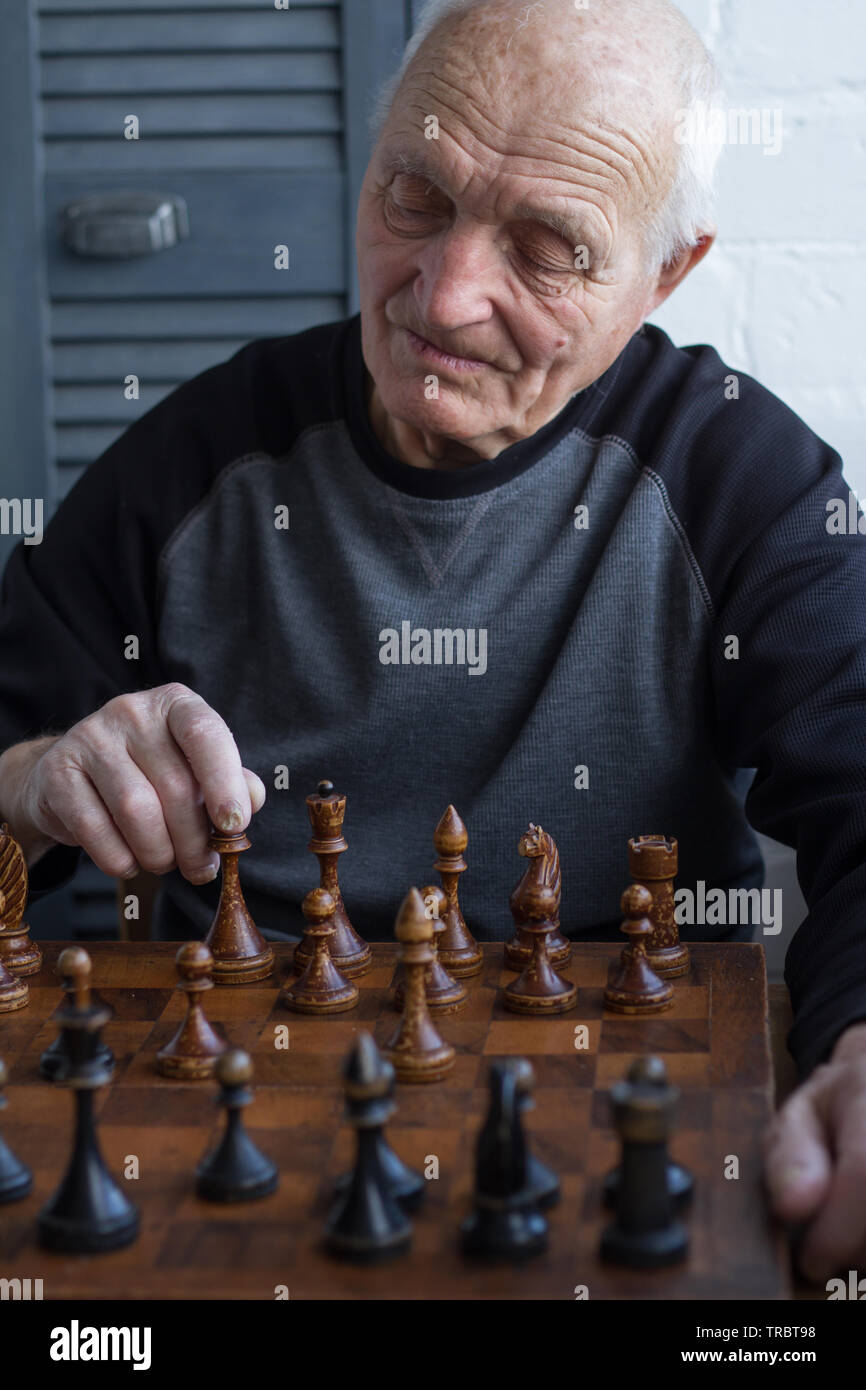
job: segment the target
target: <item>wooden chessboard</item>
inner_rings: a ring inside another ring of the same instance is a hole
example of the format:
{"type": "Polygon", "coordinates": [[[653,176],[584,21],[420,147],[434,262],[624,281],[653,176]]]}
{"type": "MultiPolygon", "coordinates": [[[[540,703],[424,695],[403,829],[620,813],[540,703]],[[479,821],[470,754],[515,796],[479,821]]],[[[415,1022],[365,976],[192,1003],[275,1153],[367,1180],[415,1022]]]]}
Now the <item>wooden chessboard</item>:
{"type": "Polygon", "coordinates": [[[574,1299],[576,1286],[586,1285],[591,1299],[775,1299],[790,1296],[783,1241],[768,1221],[761,1186],[760,1135],[773,1106],[763,948],[747,944],[694,945],[690,974],[677,982],[674,1009],[654,1018],[635,1019],[602,1012],[602,990],[618,946],[580,943],[564,973],[579,984],[577,1009],[543,1021],[506,1013],[498,989],[507,978],[500,946],[486,946],[484,972],[469,982],[470,1000],[462,1011],[439,1021],[441,1033],[458,1048],[455,1070],[440,1084],[397,1088],[398,1110],[388,1130],[393,1146],[410,1165],[422,1170],[431,1154],[438,1158],[439,1178],[430,1180],[409,1256],[373,1268],[344,1265],[324,1255],[320,1242],[334,1177],[349,1165],[352,1137],[343,1119],[340,1067],[357,1030],[369,1029],[382,1044],[398,1018],[389,1001],[396,948],[376,945],[372,971],[360,979],[361,1003],[353,1012],[318,1020],[288,1013],[277,1001],[292,948],[276,947],[277,973],[257,985],[215,988],[205,999],[209,1018],[232,1042],[252,1052],[256,1067],[256,1100],[246,1113],[251,1133],[281,1170],[280,1191],[261,1202],[222,1208],[196,1199],[193,1171],[219,1126],[214,1082],[175,1082],[157,1076],[153,1058],[182,1018],[183,1001],[173,987],[175,945],[113,942],[92,947],[95,992],[117,1012],[105,1035],[118,1057],[115,1078],[97,1100],[101,1142],[110,1170],[119,1177],[127,1155],[138,1155],[141,1178],[125,1185],[141,1209],[142,1231],[137,1244],[106,1256],[70,1257],[43,1253],[35,1243],[35,1216],[58,1183],[70,1150],[73,1097],[39,1078],[38,1056],[56,1034],[49,1019],[61,1001],[53,966],[61,945],[48,945],[43,972],[30,978],[30,1007],[0,1018],[0,1051],[11,1071],[4,1131],[12,1147],[35,1171],[35,1188],[29,1199],[0,1209],[0,1277],[42,1277],[45,1298],[274,1299],[276,1286],[287,1286],[290,1298],[420,1299],[513,1298],[574,1299]],[[597,1256],[600,1231],[608,1218],[599,1201],[602,1178],[618,1157],[606,1094],[636,1056],[660,1053],[682,1094],[673,1152],[696,1176],[689,1260],[677,1269],[642,1273],[603,1266],[597,1256]],[[527,1120],[535,1152],[560,1174],[564,1200],[550,1213],[550,1251],[522,1266],[479,1266],[460,1255],[457,1232],[470,1200],[474,1140],[486,1107],[486,1065],[494,1056],[527,1055],[536,1070],[536,1107],[527,1120]],[[289,1026],[289,1050],[274,1049],[275,1028],[289,1026]],[[575,1027],[587,1024],[589,1049],[575,1049],[575,1027]],[[739,1179],[723,1176],[728,1155],[739,1158],[739,1179]]]}

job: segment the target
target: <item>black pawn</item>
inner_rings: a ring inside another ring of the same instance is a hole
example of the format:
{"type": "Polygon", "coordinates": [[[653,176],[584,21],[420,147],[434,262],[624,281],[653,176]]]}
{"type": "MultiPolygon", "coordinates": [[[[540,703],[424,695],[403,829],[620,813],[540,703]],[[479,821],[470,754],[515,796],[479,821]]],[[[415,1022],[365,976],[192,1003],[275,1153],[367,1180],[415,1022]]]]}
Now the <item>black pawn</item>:
{"type": "Polygon", "coordinates": [[[78,1253],[97,1253],[121,1248],[135,1240],[140,1226],[137,1208],[127,1199],[108,1173],[99,1146],[93,1112],[94,1090],[108,1083],[111,1073],[99,1057],[100,1034],[111,1013],[105,1006],[91,1003],[89,990],[90,958],[82,948],[68,948],[60,958],[61,971],[71,979],[70,997],[57,1018],[64,1032],[67,1061],[61,1079],[75,1094],[76,1122],[73,1152],[67,1170],[55,1195],[38,1216],[38,1240],[43,1248],[55,1251],[78,1253]]]}
{"type": "Polygon", "coordinates": [[[679,1264],[688,1254],[688,1233],[674,1215],[674,1205],[669,1186],[667,1145],[678,1095],[676,1088],[653,1081],[626,1079],[613,1087],[611,1094],[615,1125],[622,1143],[622,1160],[616,1194],[614,1221],[603,1232],[600,1252],[603,1260],[639,1270],[679,1264]]]}
{"type": "MultiPolygon", "coordinates": [[[[42,1076],[51,1081],[62,1080],[62,1075],[67,1069],[70,1060],[67,1050],[65,1033],[61,1030],[56,1038],[41,1055],[39,1067],[42,1076]]],[[[97,1051],[97,1059],[103,1068],[113,1072],[115,1059],[113,1053],[106,1043],[100,1041],[97,1051]]],[[[74,987],[72,978],[64,973],[62,984],[66,997],[65,1003],[68,1007],[72,1003],[74,987]]],[[[69,954],[65,951],[58,960],[58,967],[65,958],[69,962],[69,954]]]]}
{"type": "Polygon", "coordinates": [[[479,1135],[476,1151],[474,1210],[464,1223],[461,1232],[461,1243],[464,1253],[489,1258],[519,1260],[541,1253],[547,1248],[547,1221],[539,1210],[537,1200],[529,1184],[528,1152],[522,1124],[525,1090],[525,1063],[519,1057],[491,1063],[489,1070],[490,1102],[487,1117],[479,1135]]]}
{"type": "MultiPolygon", "coordinates": [[[[553,1170],[540,1160],[528,1148],[527,1153],[527,1187],[538,1207],[544,1210],[556,1205],[560,1201],[561,1192],[559,1180],[553,1170]]],[[[529,1060],[516,1058],[517,1074],[518,1102],[522,1116],[534,1108],[533,1092],[534,1084],[534,1073],[529,1060]]]]}
{"type": "MultiPolygon", "coordinates": [[[[13,1202],[24,1198],[32,1191],[33,1177],[31,1171],[12,1152],[0,1133],[0,1205],[13,1202]]],[[[3,1092],[8,1080],[8,1071],[5,1063],[0,1059],[0,1110],[4,1109],[8,1103],[3,1092]]]]}
{"type": "MultiPolygon", "coordinates": [[[[679,1163],[669,1159],[667,1165],[668,1187],[676,1212],[688,1207],[693,1191],[693,1179],[691,1173],[679,1163]]],[[[664,1062],[660,1057],[651,1056],[635,1060],[628,1072],[627,1079],[631,1082],[643,1082],[664,1088],[667,1084],[667,1070],[664,1062]]],[[[620,1179],[620,1170],[617,1166],[604,1179],[603,1194],[605,1205],[614,1208],[620,1179]]]]}
{"type": "Polygon", "coordinates": [[[216,1078],[220,1086],[218,1102],[228,1112],[225,1130],[217,1147],[207,1154],[197,1168],[196,1195],[206,1200],[229,1203],[253,1200],[270,1195],[278,1187],[278,1171],[275,1164],[263,1155],[247,1134],[243,1124],[242,1111],[254,1099],[250,1084],[253,1074],[252,1060],[247,1053],[239,1049],[228,1049],[217,1061],[216,1078]]]}
{"type": "MultiPolygon", "coordinates": [[[[392,1196],[406,1212],[416,1211],[425,1193],[425,1179],[403,1162],[386,1141],[384,1131],[375,1131],[378,1160],[386,1183],[392,1196]]],[[[393,1066],[382,1058],[371,1035],[362,1033],[357,1046],[362,1047],[368,1052],[375,1050],[382,1070],[383,1097],[391,1104],[391,1114],[395,1108],[394,1097],[396,1078],[393,1066]]],[[[335,1184],[337,1194],[345,1193],[352,1179],[352,1172],[340,1175],[335,1184]]],[[[347,1077],[346,1084],[348,1109],[355,1103],[349,1093],[352,1083],[347,1077]]],[[[371,1075],[376,1069],[372,1058],[366,1069],[371,1075]]]]}
{"type": "Polygon", "coordinates": [[[387,1150],[383,1136],[384,1125],[393,1112],[393,1068],[384,1061],[370,1034],[361,1034],[349,1055],[344,1070],[347,1116],[357,1135],[356,1161],[330,1215],[326,1230],[326,1247],[331,1254],[360,1263],[368,1263],[393,1257],[406,1251],[411,1243],[412,1225],[392,1189],[393,1166],[383,1157],[387,1150]]]}

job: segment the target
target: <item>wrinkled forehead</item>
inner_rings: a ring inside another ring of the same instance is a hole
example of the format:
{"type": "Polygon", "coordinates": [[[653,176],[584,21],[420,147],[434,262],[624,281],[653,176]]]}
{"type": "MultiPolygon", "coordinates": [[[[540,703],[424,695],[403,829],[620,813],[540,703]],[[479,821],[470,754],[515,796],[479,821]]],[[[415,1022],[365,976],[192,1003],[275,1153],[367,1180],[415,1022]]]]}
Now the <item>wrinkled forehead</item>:
{"type": "Polygon", "coordinates": [[[434,158],[441,153],[430,138],[431,120],[474,161],[480,178],[520,170],[534,177],[562,180],[564,192],[571,175],[620,185],[618,200],[647,204],[666,193],[678,162],[674,133],[678,101],[670,70],[652,39],[582,22],[573,7],[555,5],[502,10],[482,6],[440,26],[422,45],[406,73],[382,133],[389,155],[427,150],[434,158]]]}

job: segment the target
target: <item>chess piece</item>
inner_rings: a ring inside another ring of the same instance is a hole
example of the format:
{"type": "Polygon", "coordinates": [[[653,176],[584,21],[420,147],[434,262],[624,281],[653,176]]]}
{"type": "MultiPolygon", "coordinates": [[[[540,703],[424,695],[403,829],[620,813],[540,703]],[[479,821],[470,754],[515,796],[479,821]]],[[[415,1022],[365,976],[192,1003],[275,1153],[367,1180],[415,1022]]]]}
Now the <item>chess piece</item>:
{"type": "MultiPolygon", "coordinates": [[[[431,946],[433,958],[425,973],[425,995],[430,1016],[436,1017],[455,1012],[461,1008],[467,999],[467,991],[460,983],[452,978],[438,957],[438,941],[446,930],[442,915],[447,906],[447,898],[443,889],[434,884],[421,889],[421,896],[425,906],[425,911],[432,921],[433,935],[431,946]]],[[[403,1010],[405,999],[405,981],[402,970],[398,967],[394,998],[395,1008],[403,1010]]]]}
{"type": "Polygon", "coordinates": [[[625,917],[620,930],[628,937],[628,943],[623,949],[619,966],[608,983],[604,993],[604,1005],[609,1011],[633,1015],[655,1014],[669,1009],[673,1003],[673,986],[656,975],[650,966],[647,954],[647,943],[652,938],[653,926],[648,914],[652,907],[652,895],[643,885],[633,884],[622,894],[621,907],[625,917]]]}
{"type": "Polygon", "coordinates": [[[637,1269],[657,1268],[681,1262],[688,1252],[688,1233],[674,1215],[674,1205],[669,1185],[668,1144],[678,1092],[668,1084],[642,1079],[618,1082],[611,1090],[614,1123],[622,1145],[622,1156],[615,1196],[614,1219],[603,1232],[600,1253],[603,1260],[637,1269]]]}
{"type": "MultiPolygon", "coordinates": [[[[27,1006],[30,998],[30,992],[28,983],[9,970],[0,955],[0,1014],[12,1012],[27,1006]]],[[[5,909],[5,896],[0,890],[0,914],[5,909]]]]}
{"type": "Polygon", "coordinates": [[[473,976],[481,972],[483,964],[482,952],[466,925],[459,903],[458,885],[460,876],[468,868],[463,855],[468,843],[468,834],[464,824],[453,805],[449,805],[437,825],[434,834],[434,845],[438,856],[433,866],[440,874],[447,901],[442,918],[445,928],[438,941],[438,958],[454,979],[473,976]]]}
{"type": "MultiPolygon", "coordinates": [[[[390,1118],[396,1107],[394,1102],[395,1078],[394,1068],[380,1054],[372,1035],[363,1032],[358,1038],[348,1058],[344,1071],[347,1112],[350,1122],[363,1119],[367,1102],[381,1100],[381,1111],[384,1115],[383,1124],[390,1118]]],[[[377,1124],[374,1128],[372,1146],[375,1150],[382,1176],[390,1195],[407,1212],[415,1211],[422,1201],[425,1190],[425,1179],[406,1165],[388,1144],[383,1129],[377,1124]]],[[[335,1188],[338,1194],[346,1193],[352,1181],[353,1173],[349,1172],[336,1179],[335,1188]]]]}
{"type": "Polygon", "coordinates": [[[266,978],[273,969],[274,957],[272,949],[261,936],[245,904],[238,873],[238,854],[251,846],[244,830],[228,833],[213,828],[207,847],[220,854],[222,875],[221,893],[216,914],[205,943],[213,955],[213,983],[232,985],[249,983],[266,978]]]}
{"type": "Polygon", "coordinates": [[[122,1248],[136,1239],[139,1227],[138,1211],[109,1175],[100,1150],[93,1113],[94,1090],[108,1083],[111,1073],[99,1056],[100,1033],[111,1015],[106,1006],[91,1001],[89,984],[90,959],[80,947],[63,952],[59,964],[62,973],[72,981],[71,1001],[65,1003],[57,1018],[66,1035],[67,1068],[61,1079],[74,1091],[76,1110],[74,1147],[70,1162],[58,1189],[38,1217],[38,1239],[43,1248],[66,1253],[96,1253],[122,1248]]]}
{"type": "Polygon", "coordinates": [[[231,1048],[223,1052],[216,1062],[216,1077],[221,1090],[217,1102],[226,1112],[226,1126],[219,1143],[203,1158],[197,1170],[196,1193],[202,1199],[224,1203],[235,1203],[258,1199],[274,1193],[278,1185],[278,1171],[274,1163],[263,1155],[247,1134],[243,1121],[243,1109],[253,1101],[251,1086],[253,1067],[251,1057],[241,1049],[231,1048]]]}
{"type": "Polygon", "coordinates": [[[348,1120],[356,1132],[356,1156],[353,1171],[344,1178],[326,1227],[326,1248],[333,1254],[362,1264],[391,1258],[409,1249],[413,1228],[406,1214],[407,1206],[420,1199],[410,1179],[424,1183],[396,1160],[384,1140],[384,1125],[393,1112],[394,1069],[383,1059],[370,1034],[361,1033],[350,1053],[343,1071],[348,1120]]]}
{"type": "Polygon", "coordinates": [[[186,994],[187,1008],[185,1019],[171,1040],[156,1055],[157,1072],[166,1077],[191,1081],[208,1078],[215,1073],[218,1059],[227,1049],[228,1045],[213,1029],[204,1014],[201,995],[214,987],[212,978],[213,960],[211,952],[203,942],[194,941],[181,946],[176,956],[175,963],[179,978],[178,989],[186,994]]]}
{"type": "Polygon", "coordinates": [[[433,926],[417,888],[412,888],[402,903],[395,925],[395,936],[402,945],[401,957],[405,978],[405,1000],[401,1021],[386,1045],[385,1055],[394,1067],[398,1081],[411,1083],[438,1081],[452,1068],[455,1060],[455,1050],[440,1037],[431,1019],[426,1003],[424,982],[426,970],[433,960],[431,945],[433,926]]]}
{"type": "MultiPolygon", "coordinates": [[[[62,964],[73,969],[74,974],[65,974],[62,979],[62,985],[66,998],[65,1003],[67,1008],[73,1008],[78,979],[84,978],[89,988],[92,965],[89,955],[81,948],[71,947],[62,953],[58,961],[58,969],[62,964]]],[[[63,1029],[41,1055],[39,1067],[42,1076],[51,1081],[61,1079],[71,1061],[67,1049],[67,1033],[63,1029]]],[[[97,1048],[97,1057],[102,1067],[109,1075],[113,1074],[115,1060],[113,1052],[105,1042],[99,1041],[97,1048]]]]}
{"type": "Polygon", "coordinates": [[[518,904],[518,909],[523,928],[533,938],[533,954],[524,972],[503,989],[503,1003],[510,1011],[538,1016],[561,1013],[575,1006],[577,995],[575,984],[563,978],[553,969],[547,954],[547,938],[554,930],[554,916],[556,909],[556,893],[551,887],[528,881],[518,904]]]}
{"type": "MultiPolygon", "coordinates": [[[[330,944],[331,959],[342,975],[351,978],[364,974],[371,967],[372,953],[370,947],[356,932],[348,917],[338,880],[338,857],[349,848],[342,832],[346,806],[346,795],[338,795],[330,781],[324,780],[318,784],[316,793],[306,797],[306,805],[313,832],[308,848],[317,857],[320,868],[320,887],[330,894],[336,905],[334,916],[334,935],[330,944]]],[[[295,969],[299,972],[307,963],[313,952],[313,943],[302,940],[295,953],[295,969]]]]}
{"type": "Polygon", "coordinates": [[[304,940],[313,951],[305,957],[303,972],[288,985],[281,996],[283,1004],[296,1012],[316,1014],[329,1014],[343,1012],[358,1005],[359,995],[357,987],[341,973],[331,957],[330,948],[336,934],[335,918],[337,905],[331,893],[320,887],[307,894],[301,907],[306,923],[304,940]]]}
{"type": "MultiPolygon", "coordinates": [[[[662,1091],[667,1085],[667,1070],[663,1060],[655,1055],[634,1060],[627,1074],[627,1080],[632,1083],[658,1086],[662,1091]]],[[[690,1200],[693,1192],[693,1178],[689,1171],[677,1162],[669,1160],[667,1164],[667,1177],[668,1189],[676,1211],[684,1208],[690,1200]]],[[[621,1177],[620,1168],[615,1168],[606,1176],[603,1187],[603,1197],[606,1205],[614,1206],[621,1177]]]]}
{"type": "MultiPolygon", "coordinates": [[[[16,1157],[8,1146],[0,1132],[0,1205],[10,1203],[24,1198],[32,1191],[33,1177],[28,1167],[16,1157]]],[[[4,1093],[8,1079],[8,1071],[5,1063],[0,1059],[0,1113],[8,1104],[4,1093]]]]}
{"type": "Polygon", "coordinates": [[[571,958],[572,945],[560,931],[561,875],[558,849],[553,838],[539,826],[530,823],[528,830],[521,840],[518,849],[519,854],[529,860],[523,876],[511,895],[510,905],[515,924],[515,934],[505,947],[505,962],[508,967],[519,972],[524,970],[531,960],[533,949],[533,936],[526,928],[521,912],[521,903],[527,899],[530,886],[549,886],[556,894],[556,905],[551,917],[555,925],[547,940],[547,957],[553,965],[563,964],[571,958]]]}
{"type": "Polygon", "coordinates": [[[42,953],[38,945],[30,940],[28,925],[23,921],[28,889],[28,877],[25,857],[17,841],[12,837],[7,824],[0,825],[0,892],[3,896],[4,905],[0,911],[0,960],[9,972],[20,977],[38,973],[42,963],[42,953]]]}
{"type": "Polygon", "coordinates": [[[678,924],[675,919],[675,905],[674,884],[678,867],[678,840],[660,835],[643,835],[628,841],[629,871],[634,881],[650,891],[652,898],[652,906],[649,916],[653,926],[653,933],[647,944],[647,958],[654,973],[663,978],[677,977],[687,973],[689,966],[688,945],[680,941],[678,924]]]}
{"type": "MultiPolygon", "coordinates": [[[[543,1210],[553,1206],[559,1202],[561,1194],[560,1182],[553,1170],[539,1160],[527,1145],[527,1188],[537,1206],[543,1210]]],[[[515,1070],[515,1083],[520,1112],[522,1116],[534,1107],[533,1091],[534,1087],[534,1073],[530,1062],[522,1057],[514,1060],[515,1070]]]]}
{"type": "Polygon", "coordinates": [[[522,1114],[525,1107],[525,1081],[518,1080],[524,1065],[522,1059],[510,1058],[492,1062],[489,1069],[490,1102],[488,1112],[477,1141],[473,1210],[461,1229],[461,1245],[464,1253],[495,1259],[520,1260],[543,1252],[547,1246],[547,1221],[541,1213],[531,1187],[526,1141],[522,1124],[522,1114]]]}

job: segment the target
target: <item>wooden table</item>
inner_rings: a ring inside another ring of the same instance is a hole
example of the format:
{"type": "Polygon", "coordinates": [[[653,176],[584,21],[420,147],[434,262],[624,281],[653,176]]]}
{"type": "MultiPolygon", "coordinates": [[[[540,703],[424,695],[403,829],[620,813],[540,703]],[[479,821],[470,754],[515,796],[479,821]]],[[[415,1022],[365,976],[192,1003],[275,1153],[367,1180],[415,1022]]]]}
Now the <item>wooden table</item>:
{"type": "MultiPolygon", "coordinates": [[[[692,946],[690,975],[677,982],[674,1009],[655,1018],[626,1018],[602,1010],[603,988],[618,946],[581,942],[563,973],[578,982],[578,1007],[565,1015],[539,1021],[506,1013],[501,1004],[502,948],[488,945],[464,1011],[440,1021],[441,1032],[459,1051],[452,1076],[432,1086],[401,1087],[390,1137],[399,1154],[418,1170],[438,1168],[416,1220],[412,1253],[390,1264],[365,1269],[333,1262],[320,1247],[334,1179],[351,1161],[351,1135],[344,1121],[339,1068],[360,1028],[383,1042],[397,1021],[389,998],[396,948],[376,944],[371,972],[359,980],[361,1003],[353,1012],[318,1020],[289,1013],[279,1002],[279,988],[290,968],[291,947],[277,947],[274,977],[243,988],[219,987],[206,996],[207,1014],[228,1039],[253,1053],[257,1096],[247,1115],[252,1134],[281,1169],[280,1190],[260,1203],[219,1208],[194,1196],[194,1168],[219,1128],[213,1082],[178,1083],[157,1076],[153,1058],[182,1018],[183,1001],[175,989],[172,944],[112,943],[92,947],[95,989],[116,1013],[105,1034],[118,1059],[114,1079],[98,1099],[101,1140],[111,1171],[119,1176],[135,1157],[140,1175],[125,1186],[142,1211],[142,1233],[134,1247],[105,1256],[67,1257],[40,1252],[35,1242],[35,1216],[61,1177],[69,1153],[73,1097],[39,1078],[38,1057],[56,1033],[49,1019],[60,1001],[54,964],[61,945],[50,943],[27,1009],[0,1017],[0,1052],[12,1069],[4,1134],[35,1172],[35,1190],[27,1200],[1,1210],[0,1277],[42,1277],[45,1298],[272,1298],[280,1286],[297,1298],[571,1298],[585,1285],[591,1298],[680,1299],[770,1299],[790,1296],[784,1242],[767,1217],[761,1186],[760,1134],[773,1109],[773,1078],[763,949],[741,944],[692,946]],[[635,1057],[651,1051],[664,1057],[681,1096],[673,1154],[696,1173],[689,1261],[677,1269],[642,1273],[603,1266],[595,1253],[607,1214],[601,1204],[601,1180],[618,1158],[606,1093],[635,1057]],[[486,1109],[486,1065],[493,1056],[529,1056],[536,1073],[536,1108],[527,1121],[536,1152],[560,1174],[564,1198],[550,1216],[550,1251],[521,1268],[478,1266],[459,1255],[457,1231],[471,1199],[473,1141],[486,1109]],[[283,1024],[290,1030],[288,1051],[275,1047],[283,1024]],[[724,1177],[732,1155],[739,1160],[739,1179],[724,1177]],[[586,1025],[588,1047],[575,1047],[580,1025],[586,1025]]],[[[784,1027],[782,1000],[773,992],[773,1027],[784,1027]]]]}

